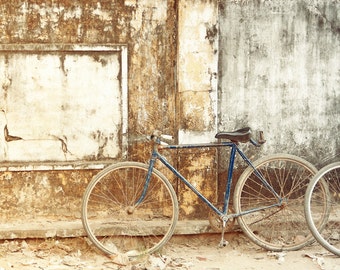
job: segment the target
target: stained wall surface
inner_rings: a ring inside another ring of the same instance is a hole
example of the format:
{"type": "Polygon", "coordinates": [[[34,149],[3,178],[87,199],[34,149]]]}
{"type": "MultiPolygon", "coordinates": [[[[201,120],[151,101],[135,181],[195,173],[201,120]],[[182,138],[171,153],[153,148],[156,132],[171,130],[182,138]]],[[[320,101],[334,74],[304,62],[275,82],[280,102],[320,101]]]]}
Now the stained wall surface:
{"type": "MultiPolygon", "coordinates": [[[[155,129],[174,135],[177,142],[211,142],[217,130],[230,130],[248,125],[255,130],[264,130],[268,142],[259,151],[244,145],[245,150],[255,157],[268,153],[281,151],[299,155],[318,165],[326,163],[329,159],[339,155],[339,41],[339,4],[335,1],[283,1],[279,0],[263,1],[159,0],[107,0],[103,1],[67,0],[48,1],[34,0],[22,0],[8,1],[0,0],[0,43],[4,45],[17,44],[40,44],[48,46],[55,44],[73,46],[124,45],[127,49],[127,71],[123,74],[119,55],[113,70],[118,88],[126,78],[127,113],[118,110],[120,119],[126,115],[126,131],[119,127],[117,132],[125,138],[115,142],[118,136],[104,136],[92,133],[91,141],[97,142],[96,155],[80,159],[74,163],[42,160],[32,165],[29,160],[1,163],[0,187],[3,192],[0,201],[0,213],[2,220],[39,219],[79,219],[81,197],[86,186],[95,173],[110,162],[123,158],[138,161],[146,161],[149,157],[149,144],[145,142],[149,134],[155,129]],[[119,149],[117,156],[107,151],[105,139],[119,149]]],[[[223,180],[215,177],[225,174],[225,165],[221,160],[224,156],[211,150],[184,153],[180,158],[179,152],[169,153],[167,157],[186,175],[190,176],[194,185],[215,202],[224,184],[223,180]]],[[[166,173],[175,187],[180,200],[181,218],[207,217],[206,208],[178,181],[166,173]]],[[[22,89],[11,88],[8,80],[2,80],[1,96],[7,90],[19,94],[22,89]]],[[[101,92],[94,87],[99,76],[92,76],[94,97],[101,92]]],[[[11,114],[11,123],[20,122],[19,115],[11,114]]],[[[83,122],[73,121],[74,128],[82,130],[83,122]]],[[[93,109],[84,113],[84,106],[79,106],[86,119],[93,109]]],[[[90,63],[99,63],[100,58],[92,57],[90,63]]],[[[24,74],[28,74],[23,66],[16,66],[24,74]]],[[[6,104],[1,103],[1,111],[7,111],[6,104]]],[[[110,118],[102,117],[103,121],[117,122],[110,118]]],[[[18,142],[5,140],[4,146],[18,142]]],[[[82,100],[82,92],[77,92],[75,96],[82,100]]],[[[55,131],[61,122],[55,121],[55,131]]],[[[60,121],[69,119],[67,113],[60,121]]],[[[62,66],[56,65],[56,69],[62,70],[62,66]]]]}
{"type": "Polygon", "coordinates": [[[127,0],[107,1],[60,0],[56,1],[17,0],[13,1],[0,1],[1,85],[1,158],[0,188],[3,192],[0,201],[2,221],[37,219],[79,219],[82,193],[94,173],[111,162],[126,158],[145,161],[144,144],[139,145],[154,128],[163,129],[173,134],[175,89],[176,22],[177,7],[174,1],[127,0]],[[118,48],[117,54],[113,48],[118,48]]]}
{"type": "Polygon", "coordinates": [[[3,83],[0,102],[1,111],[0,130],[4,132],[0,138],[0,159],[4,162],[62,162],[98,160],[121,157],[124,151],[124,141],[127,123],[126,108],[127,108],[126,69],[126,46],[58,46],[46,44],[34,45],[9,46],[1,45],[0,50],[0,79],[3,83]]]}
{"type": "Polygon", "coordinates": [[[221,129],[249,126],[256,130],[264,130],[267,142],[262,149],[261,155],[278,152],[288,152],[305,158],[317,166],[321,166],[339,157],[340,97],[339,75],[340,67],[340,30],[339,11],[340,5],[338,1],[317,1],[302,0],[298,1],[250,1],[246,4],[241,1],[227,1],[220,4],[220,58],[219,127],[221,129]]]}

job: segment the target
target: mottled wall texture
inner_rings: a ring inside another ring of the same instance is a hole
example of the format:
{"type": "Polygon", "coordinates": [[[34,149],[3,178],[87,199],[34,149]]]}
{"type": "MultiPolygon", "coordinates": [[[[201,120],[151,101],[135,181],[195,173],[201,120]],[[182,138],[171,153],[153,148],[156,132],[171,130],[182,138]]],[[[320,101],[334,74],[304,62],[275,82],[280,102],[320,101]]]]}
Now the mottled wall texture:
{"type": "Polygon", "coordinates": [[[226,1],[220,5],[220,54],[219,129],[249,125],[255,129],[263,129],[267,140],[261,153],[289,152],[304,157],[319,167],[324,165],[335,159],[339,160],[340,150],[339,128],[340,124],[340,17],[340,1],[293,0],[281,1],[226,1]]]}
{"type": "MultiPolygon", "coordinates": [[[[153,129],[157,128],[174,134],[176,51],[177,46],[176,31],[177,4],[173,1],[129,0],[105,0],[101,1],[65,0],[48,1],[32,0],[15,0],[13,1],[0,1],[0,42],[5,48],[2,52],[3,65],[0,69],[2,73],[9,69],[5,65],[11,66],[11,70],[16,69],[18,74],[33,74],[29,64],[13,66],[11,56],[13,52],[5,50],[20,48],[24,54],[32,54],[32,48],[36,47],[38,55],[26,59],[43,59],[48,52],[44,51],[40,58],[41,48],[57,46],[57,51],[49,53],[58,55],[60,64],[55,63],[56,69],[54,74],[49,74],[50,78],[59,74],[58,65],[65,75],[71,66],[65,65],[65,55],[77,45],[99,48],[101,44],[107,46],[127,46],[127,76],[128,92],[128,126],[124,135],[128,140],[119,142],[121,148],[126,148],[126,158],[144,161],[146,157],[144,145],[140,144],[153,129]],[[27,52],[24,48],[30,48],[27,52]]],[[[13,164],[9,154],[4,156],[10,160],[3,160],[1,164],[0,187],[2,194],[0,198],[1,218],[2,222],[21,219],[27,220],[44,218],[55,219],[79,219],[81,197],[87,184],[97,170],[106,165],[110,160],[95,159],[79,160],[75,164],[66,160],[62,162],[53,162],[53,160],[42,160],[32,163],[28,161],[21,162],[18,156],[13,164]]],[[[12,108],[9,113],[5,100],[17,93],[24,93],[25,100],[29,95],[27,89],[17,89],[11,77],[1,82],[1,96],[6,98],[1,101],[1,121],[19,125],[27,115],[17,114],[17,118],[13,119],[15,102],[11,99],[12,108]]],[[[92,80],[93,97],[100,96],[101,78],[94,74],[84,73],[84,78],[78,77],[77,81],[92,80]]],[[[9,123],[7,130],[1,130],[2,140],[1,151],[12,147],[20,141],[10,140],[8,135],[14,135],[9,123]]],[[[90,116],[84,109],[73,113],[85,119],[83,123],[74,121],[72,128],[79,131],[91,124],[85,120],[90,116]]],[[[60,127],[71,118],[67,116],[38,124],[43,126],[54,125],[53,129],[60,127]]],[[[86,100],[79,88],[71,99],[86,100]]],[[[116,121],[103,115],[102,119],[103,123],[114,125],[116,121]]],[[[105,49],[100,57],[92,55],[91,59],[107,64],[99,60],[106,55],[105,49]]],[[[41,144],[35,144],[33,140],[25,140],[30,146],[39,148],[41,144]]],[[[107,136],[106,140],[117,140],[116,136],[107,136]]],[[[18,94],[18,104],[24,103],[18,94]]],[[[91,137],[102,137],[100,132],[91,137]]],[[[32,93],[32,101],[36,96],[36,92],[32,93]]],[[[54,109],[46,107],[47,113],[54,109]]],[[[54,138],[61,143],[62,138],[54,138]]],[[[56,97],[53,92],[52,102],[56,97]]],[[[56,79],[62,84],[64,80],[56,79]]],[[[120,108],[116,108],[118,116],[120,108]]],[[[122,75],[121,71],[116,77],[122,75]]]]}
{"type": "MultiPolygon", "coordinates": [[[[263,130],[268,142],[259,150],[246,146],[250,156],[257,157],[266,153],[285,152],[302,156],[318,166],[339,155],[339,78],[339,38],[339,1],[317,0],[284,1],[280,0],[221,1],[201,0],[49,0],[18,0],[8,1],[0,0],[0,44],[37,48],[56,45],[61,48],[77,46],[127,46],[127,128],[118,144],[126,153],[117,157],[145,162],[149,157],[149,145],[145,144],[146,136],[154,129],[162,130],[167,134],[173,134],[178,142],[193,142],[212,141],[217,130],[230,130],[250,125],[255,130],[263,130]]],[[[0,199],[0,221],[38,219],[79,219],[81,197],[88,182],[99,169],[117,159],[100,159],[111,155],[102,156],[74,163],[49,161],[31,165],[29,161],[1,162],[0,185],[2,192],[0,199]]],[[[218,193],[224,186],[224,179],[216,177],[225,175],[225,162],[218,163],[226,154],[220,155],[213,150],[201,150],[184,153],[169,153],[168,159],[173,161],[184,174],[191,177],[194,185],[212,200],[218,200],[218,193]]],[[[207,218],[206,210],[181,183],[170,177],[180,199],[181,218],[207,218]]],[[[0,82],[2,96],[4,91],[18,91],[9,80],[0,82]]],[[[96,55],[90,61],[104,63],[96,55]]],[[[83,124],[74,123],[74,128],[81,130],[83,124]]],[[[23,74],[27,74],[21,65],[16,67],[23,74]]],[[[2,116],[6,116],[6,108],[0,108],[2,116]]],[[[3,139],[5,148],[12,142],[3,139]]],[[[61,124],[55,120],[55,130],[61,124]]],[[[102,121],[113,121],[104,116],[102,121]]],[[[121,67],[119,60],[114,68],[121,67]]],[[[12,121],[22,121],[19,116],[12,121]]],[[[108,136],[112,141],[118,138],[108,136]]],[[[76,97],[82,98],[80,91],[76,97]]],[[[99,80],[94,76],[93,81],[99,80]]]]}

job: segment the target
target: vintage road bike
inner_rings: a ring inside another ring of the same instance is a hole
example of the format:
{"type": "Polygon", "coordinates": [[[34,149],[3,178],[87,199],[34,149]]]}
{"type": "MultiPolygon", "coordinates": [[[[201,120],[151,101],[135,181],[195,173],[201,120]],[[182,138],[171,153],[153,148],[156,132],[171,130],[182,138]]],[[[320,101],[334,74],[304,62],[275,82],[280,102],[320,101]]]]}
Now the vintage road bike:
{"type": "Polygon", "coordinates": [[[305,199],[305,213],[308,226],[316,239],[324,248],[338,256],[340,256],[340,162],[335,162],[322,168],[312,179],[307,189],[305,199]]]}
{"type": "Polygon", "coordinates": [[[172,145],[168,142],[169,137],[156,130],[151,136],[152,154],[148,164],[126,161],[110,165],[98,173],[89,183],[83,196],[81,212],[82,223],[87,234],[92,243],[103,252],[109,254],[122,254],[131,258],[143,254],[152,253],[161,249],[173,235],[177,223],[182,223],[178,220],[179,212],[178,199],[173,186],[168,179],[155,165],[165,167],[181,181],[209,207],[216,216],[216,219],[209,219],[214,227],[222,226],[220,246],[225,245],[224,234],[230,223],[236,220],[244,233],[255,243],[265,249],[273,251],[298,250],[315,240],[307,226],[304,211],[304,196],[309,182],[318,170],[304,159],[288,154],[274,154],[251,162],[241,149],[242,144],[249,143],[258,147],[265,142],[262,131],[257,140],[253,138],[250,128],[243,128],[232,132],[220,132],[215,135],[216,141],[209,143],[172,145]],[[199,148],[230,148],[228,171],[222,205],[218,202],[211,202],[188,180],[173,166],[161,152],[182,149],[196,149],[199,148]],[[235,158],[237,153],[245,162],[247,167],[242,173],[235,185],[233,197],[233,208],[229,203],[230,199],[235,158]]]}

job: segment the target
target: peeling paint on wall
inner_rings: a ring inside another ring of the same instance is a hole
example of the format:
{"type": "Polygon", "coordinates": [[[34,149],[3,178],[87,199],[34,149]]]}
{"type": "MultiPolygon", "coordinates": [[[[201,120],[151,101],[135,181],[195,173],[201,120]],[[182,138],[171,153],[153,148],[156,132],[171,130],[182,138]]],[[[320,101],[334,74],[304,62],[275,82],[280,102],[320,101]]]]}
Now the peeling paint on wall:
{"type": "Polygon", "coordinates": [[[2,223],[10,222],[22,219],[23,221],[48,217],[51,221],[65,219],[78,219],[80,216],[80,207],[83,191],[93,175],[99,171],[53,171],[43,172],[39,171],[29,172],[2,172],[0,175],[0,187],[3,192],[0,199],[1,211],[1,217],[2,223]]]}
{"type": "Polygon", "coordinates": [[[17,50],[0,52],[0,61],[3,63],[0,68],[0,79],[7,82],[0,92],[1,98],[0,106],[1,110],[1,128],[4,132],[0,144],[1,150],[0,159],[4,161],[55,161],[98,160],[116,158],[122,155],[122,151],[123,107],[127,107],[122,88],[120,50],[98,52],[96,46],[89,50],[61,52],[50,50],[47,45],[41,52],[17,50]]]}
{"type": "MultiPolygon", "coordinates": [[[[123,1],[85,1],[81,0],[39,1],[33,0],[11,1],[0,0],[0,43],[9,46],[15,45],[13,51],[27,44],[35,44],[37,52],[46,47],[85,46],[120,44],[127,45],[124,54],[127,59],[125,70],[129,70],[129,74],[114,73],[126,80],[124,87],[130,91],[125,94],[129,104],[122,120],[130,122],[122,131],[123,141],[117,141],[114,132],[107,133],[102,127],[98,127],[87,133],[86,139],[98,142],[92,155],[85,157],[91,160],[115,155],[116,150],[121,151],[121,147],[129,147],[128,156],[140,160],[145,157],[145,145],[137,143],[155,128],[164,130],[168,133],[173,133],[176,112],[174,108],[175,100],[175,73],[177,45],[177,13],[176,1],[127,0],[123,1]],[[117,143],[117,149],[109,149],[109,143],[117,143]]],[[[86,185],[96,171],[108,163],[103,162],[100,166],[96,163],[88,167],[82,165],[83,159],[69,165],[62,162],[60,166],[54,161],[42,166],[39,162],[30,162],[2,163],[0,178],[3,192],[1,204],[1,218],[4,223],[7,219],[34,218],[79,218],[80,200],[86,185]],[[26,193],[30,196],[45,189],[40,184],[42,176],[47,177],[50,188],[42,198],[26,198],[27,204],[17,204],[16,192],[26,193]],[[26,184],[31,186],[20,191],[26,184]]],[[[40,140],[35,142],[27,139],[46,139],[46,134],[28,134],[29,129],[19,129],[20,117],[25,114],[8,109],[1,99],[1,107],[8,118],[7,125],[8,135],[22,137],[23,140],[5,141],[5,133],[1,134],[1,154],[8,153],[14,144],[29,144],[36,152],[37,157],[41,157],[42,148],[51,146],[58,160],[67,160],[71,157],[65,157],[63,149],[71,152],[70,138],[66,139],[58,121],[67,121],[60,117],[53,128],[55,137],[49,136],[46,145],[40,140]]],[[[61,49],[53,58],[58,77],[66,79],[71,76],[67,54],[61,49]]],[[[0,71],[1,80],[0,85],[3,97],[13,106],[13,77],[0,71]]],[[[100,70],[109,70],[110,61],[103,57],[94,56],[87,59],[100,70]]],[[[5,54],[0,69],[6,69],[6,63],[10,65],[12,61],[10,54],[5,54]]],[[[101,123],[111,129],[120,128],[103,116],[101,123]]],[[[69,112],[71,108],[71,102],[64,102],[60,107],[60,111],[69,112]]],[[[85,115],[90,117],[95,109],[90,106],[85,115]]],[[[26,99],[30,96],[21,89],[21,95],[26,99]]],[[[93,124],[82,122],[87,130],[93,124]]],[[[88,75],[89,79],[97,80],[92,76],[88,75]]],[[[87,145],[85,140],[80,148],[87,145]]],[[[21,73],[24,77],[26,73],[24,69],[21,73]]],[[[49,122],[45,125],[54,125],[49,122]]],[[[2,125],[1,132],[5,130],[2,125]]]]}
{"type": "Polygon", "coordinates": [[[193,2],[187,1],[180,1],[179,24],[179,32],[178,37],[179,41],[178,80],[178,84],[179,92],[186,91],[216,91],[216,87],[211,79],[214,73],[217,74],[217,50],[218,40],[216,24],[217,24],[217,10],[213,3],[208,4],[204,1],[193,2]]]}
{"type": "MultiPolygon", "coordinates": [[[[218,14],[217,1],[179,1],[178,26],[178,60],[177,64],[178,84],[178,101],[177,105],[178,113],[178,141],[181,143],[205,143],[213,141],[217,125],[217,98],[218,94],[217,90],[218,72],[218,14]]],[[[180,152],[177,158],[181,161],[179,164],[179,171],[183,170],[193,184],[209,198],[217,201],[216,193],[217,189],[217,172],[216,167],[212,165],[216,163],[216,153],[209,150],[209,149],[193,151],[192,155],[185,152],[182,157],[180,152]]],[[[207,212],[208,210],[194,194],[182,185],[180,185],[179,192],[179,196],[181,203],[181,209],[185,216],[193,218],[207,218],[207,212]]]]}
{"type": "Polygon", "coordinates": [[[204,1],[181,1],[179,12],[179,29],[178,37],[179,43],[178,66],[178,86],[180,122],[179,141],[184,142],[189,141],[193,142],[194,133],[201,133],[201,140],[208,142],[213,141],[211,134],[216,133],[217,109],[217,84],[218,74],[217,70],[218,64],[218,31],[217,27],[218,15],[217,3],[204,1]]]}
{"type": "MultiPolygon", "coordinates": [[[[216,192],[217,192],[216,172],[217,164],[216,160],[211,158],[211,157],[216,155],[216,149],[201,149],[199,150],[179,150],[178,154],[178,158],[180,166],[179,170],[181,174],[188,178],[193,186],[202,193],[205,197],[214,202],[216,202],[217,196],[216,192]]],[[[179,194],[180,202],[180,208],[186,218],[208,218],[208,209],[194,193],[182,184],[180,184],[179,194]]]]}

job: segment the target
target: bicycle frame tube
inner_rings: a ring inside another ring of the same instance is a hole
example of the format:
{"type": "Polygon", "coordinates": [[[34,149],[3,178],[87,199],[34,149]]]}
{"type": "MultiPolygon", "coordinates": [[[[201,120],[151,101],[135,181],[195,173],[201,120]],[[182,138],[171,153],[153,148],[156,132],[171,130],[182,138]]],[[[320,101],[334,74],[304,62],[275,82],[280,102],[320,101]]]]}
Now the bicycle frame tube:
{"type": "Polygon", "coordinates": [[[235,143],[231,142],[224,142],[220,143],[192,144],[172,145],[164,145],[158,146],[159,150],[166,149],[176,149],[214,147],[230,147],[231,151],[230,155],[226,188],[223,207],[222,211],[220,210],[214,205],[194,186],[176,169],[170,164],[164,156],[159,153],[157,148],[158,147],[154,147],[150,161],[147,175],[145,184],[141,196],[136,203],[136,205],[142,202],[147,192],[148,187],[150,179],[156,160],[158,159],[177,177],[188,187],[205,203],[216,213],[220,216],[225,216],[228,210],[230,197],[231,188],[235,157],[238,152],[247,165],[253,168],[260,181],[263,182],[267,189],[272,192],[277,199],[278,199],[278,203],[276,204],[264,207],[251,209],[245,212],[241,213],[232,214],[229,216],[235,217],[247,214],[261,210],[281,205],[282,199],[269,184],[261,174],[261,173],[257,171],[255,167],[242,151],[235,143]]]}
{"type": "Polygon", "coordinates": [[[157,154],[154,150],[153,152],[152,157],[150,160],[150,162],[147,175],[146,177],[146,181],[144,185],[142,193],[135,206],[137,206],[142,202],[146,195],[150,180],[151,176],[154,166],[155,162],[157,158],[157,154]]]}
{"type": "MultiPolygon", "coordinates": [[[[153,150],[153,155],[158,159],[177,177],[187,186],[205,203],[216,213],[220,216],[225,215],[227,212],[229,201],[231,181],[233,166],[235,154],[235,150],[234,151],[234,155],[230,157],[233,163],[229,165],[229,173],[227,182],[229,186],[228,190],[225,194],[225,201],[222,212],[214,205],[199,191],[179,172],[168,162],[164,156],[160,154],[157,150],[153,150]]],[[[231,142],[223,142],[221,143],[186,144],[174,145],[166,145],[158,146],[160,150],[164,149],[168,149],[172,150],[177,149],[204,148],[221,147],[230,147],[234,150],[236,148],[236,144],[231,142]]]]}
{"type": "Polygon", "coordinates": [[[282,199],[272,187],[266,180],[262,174],[258,171],[247,157],[239,148],[237,148],[237,152],[239,153],[242,158],[247,164],[249,166],[254,170],[255,174],[265,186],[269,191],[273,193],[273,194],[279,202],[280,205],[282,201],[282,199]]]}
{"type": "Polygon", "coordinates": [[[230,195],[231,189],[232,180],[232,176],[234,168],[234,163],[236,154],[236,150],[237,148],[235,144],[231,146],[231,151],[229,161],[228,175],[226,189],[224,200],[223,209],[223,213],[226,214],[228,210],[229,204],[230,195]]]}
{"type": "Polygon", "coordinates": [[[165,157],[164,157],[158,153],[157,154],[157,158],[176,176],[187,186],[204,202],[215,212],[219,215],[223,215],[225,213],[223,213],[217,208],[200,192],[182,175],[167,161],[165,157]]]}

